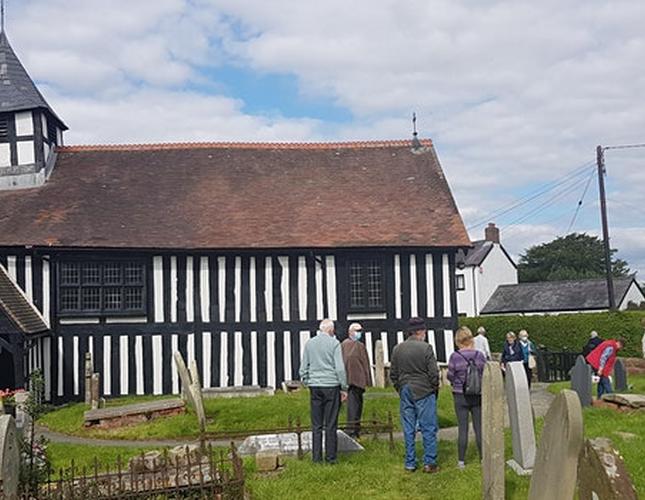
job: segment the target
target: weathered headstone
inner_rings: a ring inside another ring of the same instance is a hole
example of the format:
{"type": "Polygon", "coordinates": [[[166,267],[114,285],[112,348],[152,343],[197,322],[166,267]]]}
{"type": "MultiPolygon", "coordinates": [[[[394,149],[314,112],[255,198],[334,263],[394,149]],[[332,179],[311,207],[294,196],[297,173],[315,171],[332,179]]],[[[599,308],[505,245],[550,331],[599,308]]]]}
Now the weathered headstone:
{"type": "Polygon", "coordinates": [[[375,372],[374,383],[375,387],[382,388],[386,387],[385,371],[385,367],[384,348],[382,340],[377,340],[375,344],[374,361],[375,359],[375,372]]]}
{"type": "Polygon", "coordinates": [[[100,373],[93,373],[91,377],[91,394],[90,401],[91,409],[98,409],[100,400],[100,373]]]}
{"type": "Polygon", "coordinates": [[[14,394],[15,408],[15,424],[18,429],[23,431],[23,433],[30,429],[31,420],[29,415],[26,410],[26,404],[29,398],[29,391],[19,391],[14,394]]]}
{"type": "Polygon", "coordinates": [[[606,438],[597,438],[592,440],[587,440],[581,452],[578,467],[578,484],[579,490],[578,494],[580,500],[593,500],[597,499],[608,500],[637,500],[638,497],[622,458],[612,445],[610,440],[606,438]]]}
{"type": "Polygon", "coordinates": [[[488,362],[484,368],[482,384],[482,496],[483,500],[503,500],[505,495],[504,448],[504,393],[502,376],[498,363],[488,362]]]}
{"type": "Polygon", "coordinates": [[[621,359],[617,359],[614,365],[614,389],[618,392],[626,391],[628,388],[627,376],[627,372],[624,364],[621,359]]]}
{"type": "Polygon", "coordinates": [[[571,389],[577,393],[583,407],[592,405],[592,371],[591,366],[587,363],[582,355],[579,355],[576,360],[575,364],[571,370],[571,389]]]}
{"type": "Polygon", "coordinates": [[[2,484],[2,498],[9,500],[14,500],[18,499],[18,486],[20,462],[20,450],[16,427],[14,418],[9,415],[0,415],[0,477],[2,484]]]}
{"type": "Polygon", "coordinates": [[[181,352],[174,352],[174,359],[181,382],[181,388],[182,398],[194,408],[200,428],[200,432],[204,433],[206,424],[205,410],[203,404],[203,397],[198,368],[195,359],[190,363],[190,371],[187,369],[181,352]]]}
{"type": "Polygon", "coordinates": [[[191,377],[189,372],[187,368],[182,355],[180,352],[176,351],[173,356],[181,383],[181,396],[183,400],[192,404],[190,390],[189,390],[191,383],[191,377]]]}
{"type": "Polygon", "coordinates": [[[85,385],[84,398],[85,404],[91,404],[92,400],[92,394],[91,383],[93,371],[93,367],[92,354],[89,352],[85,353],[84,378],[85,385]]]}
{"type": "Polygon", "coordinates": [[[190,365],[191,379],[190,391],[201,432],[205,432],[206,422],[205,409],[204,411],[203,398],[200,377],[196,361],[192,360],[190,365]]]}
{"type": "MultiPolygon", "coordinates": [[[[256,435],[247,437],[239,447],[238,451],[242,456],[255,455],[260,452],[273,452],[282,455],[297,455],[298,451],[298,438],[296,433],[282,433],[276,434],[256,435]]],[[[338,452],[348,452],[363,451],[364,449],[358,442],[349,436],[343,430],[337,430],[337,434],[338,452]]],[[[311,450],[312,444],[312,431],[302,432],[301,439],[301,447],[303,452],[307,452],[311,450]]]]}
{"type": "Polygon", "coordinates": [[[541,440],[539,444],[528,496],[528,500],[572,500],[576,489],[578,460],[583,443],[583,423],[582,408],[577,394],[573,391],[565,389],[555,397],[545,417],[541,440]]]}
{"type": "Polygon", "coordinates": [[[533,414],[526,372],[522,362],[512,362],[507,364],[506,375],[506,396],[508,405],[509,417],[512,434],[513,458],[506,463],[519,475],[530,475],[534,465],[536,449],[533,414]]]}
{"type": "Polygon", "coordinates": [[[645,357],[645,334],[644,332],[642,339],[642,355],[644,359],[645,357]]]}

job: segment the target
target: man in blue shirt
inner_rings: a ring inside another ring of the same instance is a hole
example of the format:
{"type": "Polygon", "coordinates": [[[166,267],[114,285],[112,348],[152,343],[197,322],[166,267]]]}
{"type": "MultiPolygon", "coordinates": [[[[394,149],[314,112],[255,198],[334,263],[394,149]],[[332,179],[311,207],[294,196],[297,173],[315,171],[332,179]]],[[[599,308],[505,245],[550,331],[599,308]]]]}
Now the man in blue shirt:
{"type": "Polygon", "coordinates": [[[325,318],[320,324],[318,334],[306,343],[300,368],[300,378],[304,385],[310,388],[310,406],[312,429],[312,458],[314,462],[322,462],[323,458],[322,433],[325,428],[325,460],[329,463],[336,463],[338,416],[341,402],[347,399],[347,379],[340,344],[335,335],[334,322],[325,318]]]}

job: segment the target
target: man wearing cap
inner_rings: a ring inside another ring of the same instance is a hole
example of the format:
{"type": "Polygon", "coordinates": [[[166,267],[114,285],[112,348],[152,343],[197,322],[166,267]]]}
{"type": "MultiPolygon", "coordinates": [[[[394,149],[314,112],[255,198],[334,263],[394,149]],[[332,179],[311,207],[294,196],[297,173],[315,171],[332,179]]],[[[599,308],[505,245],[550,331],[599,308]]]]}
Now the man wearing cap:
{"type": "Polygon", "coordinates": [[[423,472],[432,473],[437,472],[437,437],[438,427],[436,401],[439,384],[439,374],[436,359],[431,345],[425,341],[426,327],[423,318],[410,318],[408,325],[408,337],[406,341],[397,345],[392,353],[390,378],[400,397],[400,416],[403,429],[406,450],[404,468],[412,473],[417,469],[415,443],[415,437],[417,426],[421,431],[423,439],[424,457],[423,472]]]}
{"type": "Polygon", "coordinates": [[[348,338],[341,343],[341,348],[347,376],[348,389],[347,408],[347,427],[346,431],[348,435],[354,438],[359,438],[360,430],[360,422],[362,414],[363,402],[363,395],[367,386],[371,385],[371,372],[369,360],[365,345],[361,342],[362,334],[363,336],[362,327],[359,323],[353,323],[349,326],[348,333],[348,338]]]}
{"type": "Polygon", "coordinates": [[[347,397],[347,382],[340,344],[335,335],[334,321],[325,319],[320,322],[318,334],[305,344],[300,370],[300,378],[303,384],[310,388],[310,406],[312,429],[312,458],[314,462],[322,462],[323,458],[322,434],[325,429],[325,459],[327,463],[336,463],[338,415],[341,401],[345,401],[347,397]]]}

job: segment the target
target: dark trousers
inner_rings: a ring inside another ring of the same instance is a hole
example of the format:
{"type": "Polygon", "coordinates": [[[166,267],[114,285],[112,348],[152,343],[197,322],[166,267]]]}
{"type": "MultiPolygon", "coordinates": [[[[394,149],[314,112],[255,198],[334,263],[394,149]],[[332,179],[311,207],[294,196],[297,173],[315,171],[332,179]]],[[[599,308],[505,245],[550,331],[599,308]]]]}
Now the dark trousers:
{"type": "Polygon", "coordinates": [[[323,428],[325,432],[325,459],[329,462],[336,460],[337,446],[337,433],[338,417],[340,406],[340,386],[334,387],[310,387],[310,404],[312,428],[312,457],[314,462],[321,462],[323,457],[323,428]]]}
{"type": "Polygon", "coordinates": [[[468,429],[469,415],[471,415],[479,456],[482,457],[481,424],[481,396],[477,395],[466,395],[459,393],[453,393],[454,405],[458,423],[458,457],[459,461],[464,461],[467,449],[468,441],[468,429]]]}
{"type": "Polygon", "coordinates": [[[528,363],[524,363],[524,368],[526,373],[528,384],[529,389],[531,388],[532,378],[532,369],[529,368],[528,363]]]}
{"type": "Polygon", "coordinates": [[[347,405],[347,425],[346,430],[349,436],[356,438],[359,437],[360,431],[360,422],[362,414],[363,404],[363,395],[365,390],[356,386],[350,385],[348,390],[347,405]]]}

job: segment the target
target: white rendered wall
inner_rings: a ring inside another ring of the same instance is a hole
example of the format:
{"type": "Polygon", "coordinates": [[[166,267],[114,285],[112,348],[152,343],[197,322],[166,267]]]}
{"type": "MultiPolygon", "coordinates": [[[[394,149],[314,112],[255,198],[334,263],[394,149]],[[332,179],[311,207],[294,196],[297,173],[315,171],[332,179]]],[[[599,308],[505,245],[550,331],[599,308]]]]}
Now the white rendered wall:
{"type": "Polygon", "coordinates": [[[475,307],[475,289],[473,281],[473,266],[469,266],[461,270],[457,269],[456,274],[464,276],[464,280],[465,290],[457,290],[458,315],[462,315],[464,314],[469,317],[476,316],[475,307]]]}
{"type": "Polygon", "coordinates": [[[11,161],[10,144],[8,143],[0,143],[0,167],[11,166],[11,161]]]}
{"type": "Polygon", "coordinates": [[[18,165],[29,165],[35,163],[35,158],[34,141],[18,141],[17,144],[18,161],[18,165]]]}
{"type": "Polygon", "coordinates": [[[19,112],[15,114],[15,119],[16,135],[20,137],[21,136],[29,136],[33,135],[33,119],[31,110],[24,112],[19,112]]]}
{"type": "Polygon", "coordinates": [[[622,302],[618,306],[620,310],[625,310],[627,307],[630,301],[639,306],[641,302],[645,302],[645,298],[639,289],[634,282],[632,282],[622,302]]]}
{"type": "Polygon", "coordinates": [[[499,285],[506,284],[518,284],[518,278],[517,270],[501,248],[499,244],[494,244],[481,266],[475,270],[476,275],[476,285],[478,297],[478,309],[476,315],[483,308],[499,285]]]}

